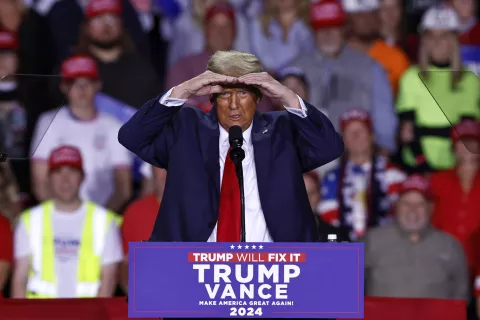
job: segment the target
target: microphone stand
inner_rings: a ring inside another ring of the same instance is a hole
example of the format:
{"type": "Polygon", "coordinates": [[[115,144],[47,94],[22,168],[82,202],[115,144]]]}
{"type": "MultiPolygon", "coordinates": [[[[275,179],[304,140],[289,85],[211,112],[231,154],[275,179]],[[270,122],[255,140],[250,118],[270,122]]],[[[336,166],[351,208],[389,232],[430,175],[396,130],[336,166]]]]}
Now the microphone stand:
{"type": "Polygon", "coordinates": [[[246,242],[245,219],[245,203],[244,188],[243,169],[242,162],[245,157],[245,151],[240,147],[239,146],[232,148],[230,156],[236,168],[236,172],[239,185],[240,192],[241,214],[241,237],[240,242],[246,242]]]}

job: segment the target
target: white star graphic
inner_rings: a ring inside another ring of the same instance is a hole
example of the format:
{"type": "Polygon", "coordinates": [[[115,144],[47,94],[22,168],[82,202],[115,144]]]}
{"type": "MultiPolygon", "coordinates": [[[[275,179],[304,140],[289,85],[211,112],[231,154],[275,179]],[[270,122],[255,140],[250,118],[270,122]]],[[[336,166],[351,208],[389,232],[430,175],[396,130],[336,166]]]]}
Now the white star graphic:
{"type": "Polygon", "coordinates": [[[256,249],[256,246],[254,245],[251,246],[252,249],[256,249]]]}
{"type": "Polygon", "coordinates": [[[249,246],[247,245],[244,246],[245,249],[249,249],[249,246]]]}
{"type": "Polygon", "coordinates": [[[237,248],[240,249],[243,247],[240,245],[239,244],[237,248]]]}
{"type": "Polygon", "coordinates": [[[233,245],[231,245],[230,248],[233,249],[236,247],[233,245]]]}
{"type": "Polygon", "coordinates": [[[260,244],[259,249],[263,249],[263,245],[261,245],[260,244]]]}

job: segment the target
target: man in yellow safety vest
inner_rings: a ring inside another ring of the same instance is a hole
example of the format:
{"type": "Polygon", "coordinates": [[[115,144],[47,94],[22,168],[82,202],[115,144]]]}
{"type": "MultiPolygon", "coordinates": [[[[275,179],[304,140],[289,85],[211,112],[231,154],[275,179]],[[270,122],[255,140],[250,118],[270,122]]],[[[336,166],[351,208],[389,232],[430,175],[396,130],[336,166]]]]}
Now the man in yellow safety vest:
{"type": "Polygon", "coordinates": [[[15,262],[12,285],[12,298],[54,298],[111,297],[116,289],[118,265],[123,258],[121,240],[116,220],[116,214],[91,202],[80,200],[79,189],[84,177],[82,158],[79,149],[69,146],[63,146],[52,151],[49,160],[49,183],[52,199],[23,212],[16,227],[14,239],[14,250],[15,262]]]}

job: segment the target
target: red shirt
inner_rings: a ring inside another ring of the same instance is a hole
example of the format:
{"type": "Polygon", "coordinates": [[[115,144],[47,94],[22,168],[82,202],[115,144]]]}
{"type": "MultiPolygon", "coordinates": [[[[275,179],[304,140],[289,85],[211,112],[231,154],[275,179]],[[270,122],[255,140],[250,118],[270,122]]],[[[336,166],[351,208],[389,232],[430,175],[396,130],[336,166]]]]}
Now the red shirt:
{"type": "Polygon", "coordinates": [[[13,232],[9,220],[0,214],[0,260],[6,261],[10,263],[14,262],[13,261],[13,232]]]}
{"type": "Polygon", "coordinates": [[[435,198],[434,203],[435,206],[432,221],[436,227],[454,236],[462,245],[465,251],[468,261],[471,273],[472,275],[475,270],[477,255],[473,247],[477,241],[475,240],[477,231],[480,226],[480,170],[475,176],[471,190],[468,192],[463,191],[455,169],[445,171],[432,174],[431,179],[432,190],[435,198]]]}
{"type": "MultiPolygon", "coordinates": [[[[0,261],[6,261],[12,264],[13,260],[13,233],[10,222],[9,220],[0,214],[0,261]]],[[[3,297],[2,291],[0,289],[0,299],[4,298],[3,297]]]]}
{"type": "Polygon", "coordinates": [[[462,45],[473,45],[477,46],[480,45],[480,23],[476,23],[474,26],[467,31],[462,33],[459,38],[462,45]]]}
{"type": "Polygon", "coordinates": [[[121,229],[124,250],[125,254],[128,254],[128,242],[139,242],[147,240],[150,238],[158,212],[160,204],[156,196],[152,194],[153,195],[146,196],[133,202],[129,205],[124,213],[121,229]]]}

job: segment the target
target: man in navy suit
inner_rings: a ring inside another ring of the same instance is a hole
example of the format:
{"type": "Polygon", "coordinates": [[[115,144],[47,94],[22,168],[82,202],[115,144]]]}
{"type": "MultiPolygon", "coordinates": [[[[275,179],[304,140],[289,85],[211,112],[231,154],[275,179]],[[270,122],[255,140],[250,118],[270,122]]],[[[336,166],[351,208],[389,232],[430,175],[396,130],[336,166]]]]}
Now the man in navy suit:
{"type": "Polygon", "coordinates": [[[148,102],[120,129],[118,138],[121,144],[147,162],[155,166],[165,168],[168,172],[164,195],[150,241],[240,241],[239,213],[240,207],[238,183],[232,176],[235,172],[228,153],[229,147],[228,132],[231,126],[240,126],[243,131],[245,158],[243,162],[245,197],[245,230],[247,242],[307,242],[318,241],[315,221],[306,191],[302,174],[325,164],[341,156],[344,149],[343,140],[326,116],[263,71],[260,63],[254,55],[233,51],[219,51],[211,57],[206,72],[171,89],[167,93],[148,102]],[[200,109],[182,106],[189,97],[208,95],[214,105],[211,111],[205,115],[200,109]],[[285,107],[285,111],[260,113],[255,110],[263,94],[277,101],[285,107]]]}

